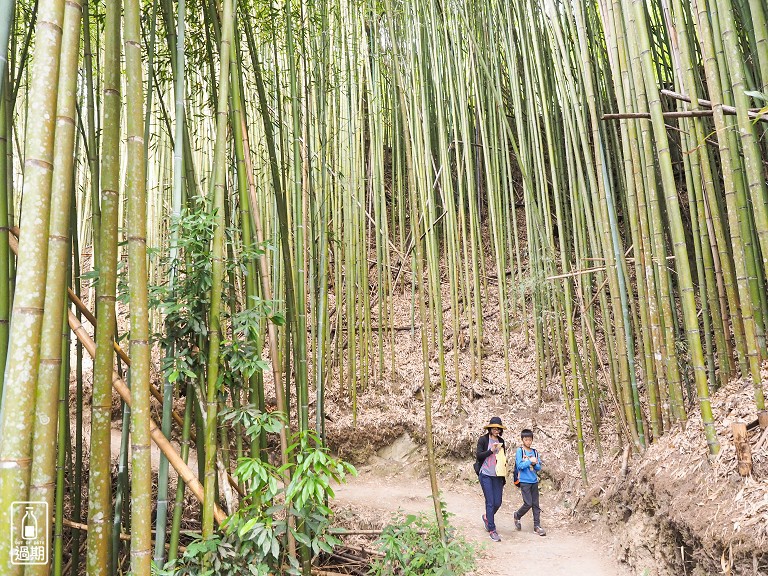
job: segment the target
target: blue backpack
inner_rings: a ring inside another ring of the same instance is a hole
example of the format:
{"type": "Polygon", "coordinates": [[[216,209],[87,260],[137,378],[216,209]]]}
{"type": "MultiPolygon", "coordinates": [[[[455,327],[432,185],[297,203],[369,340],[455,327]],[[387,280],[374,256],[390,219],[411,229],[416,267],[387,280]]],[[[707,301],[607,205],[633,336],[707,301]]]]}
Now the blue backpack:
{"type": "MultiPolygon", "coordinates": [[[[518,451],[522,457],[522,448],[518,447],[516,452],[515,463],[513,470],[513,482],[516,487],[520,488],[519,471],[517,465],[517,455],[518,451]]],[[[536,449],[532,449],[535,457],[538,459],[538,454],[536,449]]]]}

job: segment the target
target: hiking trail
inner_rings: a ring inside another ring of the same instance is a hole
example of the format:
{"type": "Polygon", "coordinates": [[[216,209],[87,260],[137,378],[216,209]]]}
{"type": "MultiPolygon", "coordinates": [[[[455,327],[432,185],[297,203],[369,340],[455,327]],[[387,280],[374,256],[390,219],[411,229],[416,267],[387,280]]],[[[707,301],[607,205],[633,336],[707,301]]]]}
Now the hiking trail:
{"type": "MultiPolygon", "coordinates": [[[[468,540],[483,544],[485,548],[479,555],[475,573],[487,576],[505,576],[524,573],[534,573],[549,576],[619,576],[628,574],[626,568],[620,565],[595,526],[572,518],[569,508],[561,501],[558,493],[544,490],[541,495],[542,523],[548,534],[542,537],[533,533],[532,516],[531,511],[523,518],[521,531],[515,530],[512,514],[522,503],[519,491],[510,481],[505,487],[502,507],[496,517],[497,530],[502,539],[498,544],[491,541],[482,524],[481,517],[484,510],[484,502],[479,484],[472,486],[468,483],[450,483],[441,481],[440,487],[449,512],[454,515],[449,520],[468,540]]],[[[401,509],[407,513],[434,512],[428,478],[421,479],[409,477],[406,473],[385,474],[377,467],[361,466],[357,478],[350,477],[346,484],[335,487],[335,507],[350,508],[363,517],[367,515],[386,522],[391,514],[401,509]]]]}

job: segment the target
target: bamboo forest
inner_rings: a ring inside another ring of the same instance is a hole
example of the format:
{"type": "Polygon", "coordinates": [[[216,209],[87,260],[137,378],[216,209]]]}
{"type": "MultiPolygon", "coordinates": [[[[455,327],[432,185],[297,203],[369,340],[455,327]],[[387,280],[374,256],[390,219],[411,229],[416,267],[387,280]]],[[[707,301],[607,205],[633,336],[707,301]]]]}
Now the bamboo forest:
{"type": "Polygon", "coordinates": [[[578,520],[613,531],[615,574],[768,574],[768,422],[764,384],[768,376],[768,2],[758,0],[0,0],[0,544],[2,576],[167,575],[516,574],[515,557],[539,531],[538,502],[521,535],[511,467],[497,521],[505,549],[494,543],[471,462],[488,418],[501,416],[511,459],[523,428],[532,428],[542,459],[542,521],[552,533],[534,545],[556,548],[578,520]],[[392,454],[407,441],[400,464],[426,495],[421,513],[386,520],[386,494],[397,485],[392,454]],[[362,490],[372,518],[339,504],[362,490]],[[655,526],[642,551],[631,526],[655,526]],[[459,492],[472,514],[453,510],[459,492]]]}

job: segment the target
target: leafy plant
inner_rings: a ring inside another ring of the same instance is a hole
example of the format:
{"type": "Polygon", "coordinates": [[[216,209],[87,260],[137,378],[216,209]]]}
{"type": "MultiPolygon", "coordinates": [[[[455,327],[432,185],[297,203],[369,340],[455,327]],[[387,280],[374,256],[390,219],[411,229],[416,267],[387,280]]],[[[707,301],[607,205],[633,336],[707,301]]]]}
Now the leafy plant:
{"type": "Polygon", "coordinates": [[[231,337],[224,341],[222,348],[222,359],[229,369],[223,376],[230,386],[236,386],[239,382],[246,381],[257,371],[268,370],[269,364],[262,359],[262,352],[258,335],[262,327],[262,319],[268,318],[278,325],[284,325],[285,319],[281,312],[274,310],[274,303],[257,297],[252,297],[251,307],[231,315],[231,337]]]}
{"type": "MultiPolygon", "coordinates": [[[[173,350],[162,359],[162,371],[170,382],[187,379],[195,379],[204,372],[207,356],[208,320],[207,315],[210,307],[211,267],[210,251],[215,225],[214,214],[208,209],[206,198],[198,198],[170,223],[176,240],[176,255],[166,255],[160,260],[161,267],[174,272],[174,281],[150,287],[151,304],[162,312],[165,320],[163,332],[155,336],[165,350],[173,350]]],[[[220,372],[228,377],[227,385],[238,385],[243,379],[247,380],[255,371],[267,369],[268,365],[261,358],[261,351],[257,345],[259,331],[263,330],[262,320],[266,318],[281,326],[286,322],[277,302],[252,297],[243,311],[225,310],[226,325],[221,360],[229,368],[220,372]]],[[[268,249],[268,245],[235,246],[238,241],[238,230],[227,229],[227,242],[234,248],[226,252],[238,254],[238,259],[227,258],[225,262],[226,272],[225,277],[229,279],[231,271],[246,274],[246,263],[254,260],[268,249]]]]}
{"type": "Polygon", "coordinates": [[[393,520],[382,532],[374,546],[385,555],[373,563],[369,573],[373,576],[455,576],[469,573],[474,569],[478,547],[457,534],[448,521],[451,515],[445,511],[445,505],[441,502],[447,535],[446,543],[441,540],[436,522],[423,513],[405,515],[401,512],[393,516],[393,520]]]}
{"type": "Polygon", "coordinates": [[[240,541],[235,534],[214,533],[210,538],[206,539],[199,538],[188,545],[183,555],[179,558],[169,562],[162,568],[154,567],[152,573],[161,576],[244,576],[248,575],[257,576],[266,576],[269,572],[267,567],[258,565],[252,563],[252,556],[249,552],[252,547],[252,543],[240,541]],[[204,557],[208,559],[207,565],[203,561],[204,557]]]}
{"type": "Polygon", "coordinates": [[[207,312],[210,306],[209,295],[211,275],[210,244],[213,236],[214,222],[213,216],[206,208],[204,200],[196,200],[196,204],[186,210],[170,224],[175,233],[177,251],[174,257],[166,256],[160,262],[161,266],[175,272],[173,285],[167,282],[150,288],[151,305],[160,309],[164,317],[164,330],[155,336],[165,350],[173,350],[162,359],[162,369],[165,376],[172,383],[180,379],[194,379],[203,372],[206,361],[206,343],[208,335],[207,312]]]}
{"type": "MultiPolygon", "coordinates": [[[[164,570],[177,570],[176,574],[192,576],[206,576],[213,573],[224,576],[247,574],[258,576],[280,573],[300,574],[299,564],[288,553],[287,541],[289,533],[313,555],[322,552],[330,553],[340,541],[331,530],[332,512],[326,502],[334,496],[332,482],[343,482],[347,474],[357,475],[353,466],[331,456],[312,430],[295,434],[289,447],[289,465],[275,466],[258,458],[245,457],[239,459],[235,475],[248,491],[237,512],[230,516],[222,526],[222,532],[209,540],[197,540],[179,561],[165,565],[164,570]],[[204,571],[202,557],[210,555],[208,566],[213,566],[216,572],[204,571]],[[286,486],[284,482],[286,468],[290,468],[292,480],[286,486]]],[[[247,435],[254,438],[262,433],[277,434],[283,424],[279,415],[261,412],[252,405],[221,412],[222,423],[240,424],[247,435]]]]}

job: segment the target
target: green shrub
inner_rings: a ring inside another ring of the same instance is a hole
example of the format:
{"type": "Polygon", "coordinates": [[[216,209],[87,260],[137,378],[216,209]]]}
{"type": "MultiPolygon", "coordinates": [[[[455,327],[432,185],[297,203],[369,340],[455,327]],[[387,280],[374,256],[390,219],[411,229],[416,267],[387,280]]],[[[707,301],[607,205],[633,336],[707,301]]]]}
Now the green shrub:
{"type": "MultiPolygon", "coordinates": [[[[333,482],[343,482],[348,474],[357,475],[352,465],[332,457],[313,431],[294,433],[289,444],[291,480],[286,487],[283,483],[285,467],[274,466],[257,458],[245,457],[239,459],[235,475],[248,492],[237,511],[226,519],[217,534],[206,540],[197,540],[188,546],[182,558],[169,562],[159,574],[182,576],[265,576],[269,574],[301,574],[299,562],[288,553],[287,539],[290,533],[309,558],[321,552],[329,553],[341,542],[331,531],[332,512],[326,502],[334,497],[333,482]],[[293,522],[288,522],[289,512],[293,522]]],[[[283,423],[277,413],[263,413],[251,405],[220,413],[222,422],[240,424],[248,437],[257,438],[263,432],[276,435],[283,423]]]]}
{"type": "Polygon", "coordinates": [[[396,514],[392,521],[384,530],[374,546],[385,555],[373,563],[370,572],[371,576],[459,576],[474,570],[478,547],[455,533],[455,529],[448,522],[449,514],[443,511],[447,537],[445,543],[440,539],[437,523],[425,514],[411,515],[396,514]]]}

